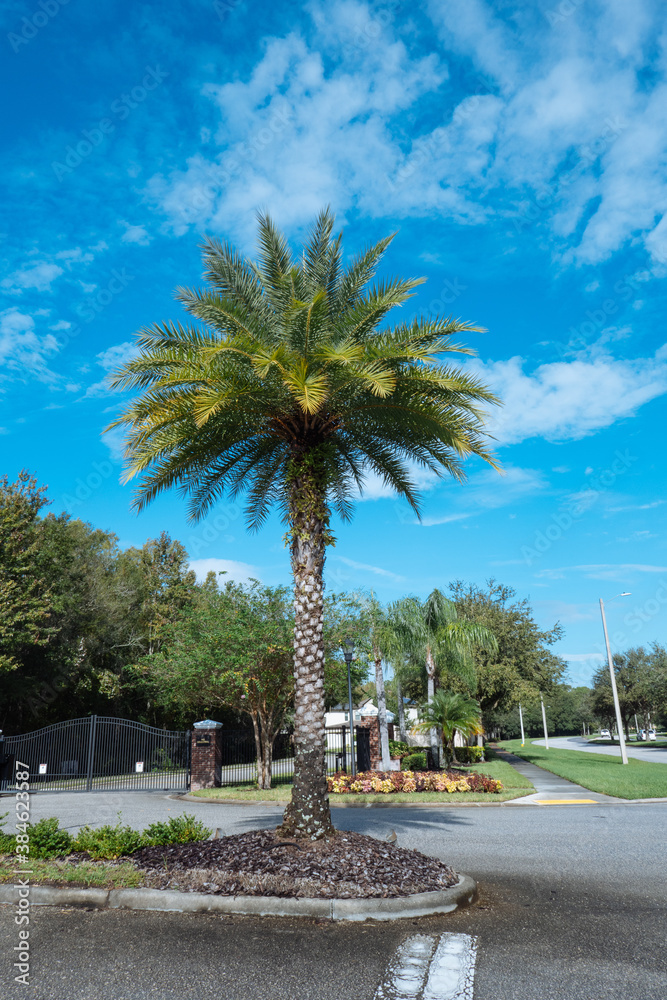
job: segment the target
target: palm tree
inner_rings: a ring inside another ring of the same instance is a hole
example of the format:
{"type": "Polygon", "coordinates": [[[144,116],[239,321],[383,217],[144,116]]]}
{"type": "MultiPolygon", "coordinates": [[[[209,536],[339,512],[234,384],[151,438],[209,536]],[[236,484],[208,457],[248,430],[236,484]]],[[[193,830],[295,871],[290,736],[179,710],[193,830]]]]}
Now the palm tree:
{"type": "Polygon", "coordinates": [[[445,755],[445,766],[449,767],[452,762],[456,762],[454,740],[457,730],[466,737],[483,731],[480,706],[477,701],[457,692],[448,692],[440,689],[436,691],[431,701],[423,707],[420,721],[416,726],[423,731],[435,729],[441,730],[445,755]]]}
{"type": "MultiPolygon", "coordinates": [[[[494,652],[498,649],[497,640],[491,631],[484,626],[459,618],[454,603],[448,599],[436,588],[423,603],[412,597],[397,602],[394,606],[398,634],[403,637],[404,650],[413,669],[422,665],[426,671],[428,704],[432,703],[435,693],[436,675],[438,671],[445,671],[463,680],[470,688],[474,688],[475,674],[471,653],[476,646],[494,652]]],[[[436,726],[430,729],[431,748],[436,756],[438,744],[436,726]]]]}
{"type": "Polygon", "coordinates": [[[479,379],[450,362],[450,354],[475,352],[454,342],[453,334],[478,328],[454,319],[414,319],[392,328],[381,327],[390,310],[405,303],[423,279],[387,279],[367,288],[392,238],[388,236],[343,267],[341,236],[333,236],[334,219],[328,209],[320,214],[300,255],[295,259],[286,240],[267,215],[259,215],[259,255],[254,263],[228,245],[207,237],[201,245],[208,287],[201,290],[179,288],[175,298],[200,322],[192,326],[170,321],[140,331],[138,356],[114,373],[112,385],[141,392],[112,425],[126,429],[127,478],[143,474],[134,504],[139,510],[173,485],[189,498],[190,519],[203,518],[223,496],[246,494],[249,527],[258,529],[275,503],[286,521],[295,591],[295,780],[282,828],[286,834],[317,839],[333,831],[326,788],[322,633],[323,573],[326,546],[334,542],[330,524],[333,507],[344,521],[351,517],[353,500],[368,473],[376,474],[419,513],[419,499],[412,472],[413,465],[463,480],[462,458],[474,453],[496,468],[487,447],[481,405],[499,401],[479,379]]]}

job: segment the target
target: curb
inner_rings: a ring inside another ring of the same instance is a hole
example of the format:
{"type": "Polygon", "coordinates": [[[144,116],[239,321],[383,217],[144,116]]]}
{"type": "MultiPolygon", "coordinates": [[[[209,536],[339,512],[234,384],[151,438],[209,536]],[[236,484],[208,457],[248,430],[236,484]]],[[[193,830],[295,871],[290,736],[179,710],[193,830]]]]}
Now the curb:
{"type": "MultiPolygon", "coordinates": [[[[251,916],[320,918],[337,921],[394,920],[448,913],[472,903],[477,897],[477,884],[470,876],[460,875],[458,884],[450,889],[436,892],[427,892],[405,897],[340,899],[290,898],[251,896],[223,896],[152,889],[120,889],[112,890],[39,886],[30,886],[30,905],[74,905],[100,909],[120,909],[180,912],[212,912],[251,916]]],[[[0,904],[17,905],[19,898],[19,886],[0,885],[0,904]]]]}
{"type": "MultiPolygon", "coordinates": [[[[342,808],[363,808],[367,809],[378,808],[410,809],[415,808],[452,808],[499,807],[508,805],[526,797],[522,796],[501,802],[463,802],[459,801],[451,802],[393,802],[391,794],[387,796],[387,801],[377,802],[363,802],[364,795],[350,796],[350,800],[329,802],[331,809],[342,808]]],[[[263,800],[252,801],[244,799],[219,799],[199,797],[188,794],[176,794],[167,796],[173,800],[221,805],[250,806],[274,806],[283,810],[287,804],[288,800],[263,800]]],[[[536,793],[526,793],[531,795],[536,793]]]]}

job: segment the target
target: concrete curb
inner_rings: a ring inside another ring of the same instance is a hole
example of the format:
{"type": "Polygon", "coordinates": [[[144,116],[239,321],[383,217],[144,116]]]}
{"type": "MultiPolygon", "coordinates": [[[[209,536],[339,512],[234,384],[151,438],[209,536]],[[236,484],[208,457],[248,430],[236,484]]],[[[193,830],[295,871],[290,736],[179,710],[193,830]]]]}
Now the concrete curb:
{"type": "MultiPolygon", "coordinates": [[[[351,795],[348,801],[330,801],[331,809],[344,808],[364,808],[368,809],[377,808],[381,809],[386,808],[406,809],[415,808],[451,808],[498,807],[507,805],[525,796],[501,802],[463,802],[459,801],[451,802],[446,801],[438,802],[394,802],[390,800],[394,797],[388,794],[386,801],[376,802],[364,802],[365,795],[354,796],[351,795]]],[[[250,806],[274,806],[284,811],[288,800],[252,801],[241,799],[219,799],[198,797],[188,794],[174,794],[167,797],[175,800],[219,805],[250,806]]]]}
{"type": "MultiPolygon", "coordinates": [[[[39,886],[30,886],[29,901],[31,905],[83,906],[99,909],[121,909],[181,912],[212,912],[251,916],[300,917],[327,919],[340,921],[393,920],[448,913],[472,903],[477,898],[477,885],[471,877],[461,874],[457,885],[444,891],[421,893],[406,897],[375,899],[364,898],[352,899],[285,898],[254,896],[223,896],[151,889],[122,889],[112,890],[39,886]]],[[[0,885],[0,904],[17,905],[19,888],[12,885],[0,885]]]]}

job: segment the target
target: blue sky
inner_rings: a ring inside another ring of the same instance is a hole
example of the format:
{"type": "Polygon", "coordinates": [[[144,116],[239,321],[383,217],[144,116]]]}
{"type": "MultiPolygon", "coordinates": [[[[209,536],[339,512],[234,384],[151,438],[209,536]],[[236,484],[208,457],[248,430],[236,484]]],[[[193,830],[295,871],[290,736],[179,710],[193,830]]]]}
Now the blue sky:
{"type": "Polygon", "coordinates": [[[326,569],[329,588],[372,588],[386,600],[461,579],[481,584],[492,576],[531,600],[541,625],[564,624],[565,637],[556,650],[569,660],[571,681],[586,681],[601,657],[598,597],[633,592],[607,609],[614,648],[667,640],[666,474],[663,467],[667,358],[663,321],[667,267],[667,45],[662,4],[648,0],[541,0],[529,5],[503,0],[282,3],[240,0],[158,5],[9,0],[1,5],[4,91],[2,253],[0,324],[0,464],[12,479],[26,466],[48,485],[54,506],[117,533],[122,545],[139,544],[165,529],[186,544],[198,573],[214,567],[273,583],[289,581],[289,565],[277,518],[256,535],[246,533],[241,507],[224,503],[205,523],[189,525],[179,496],[164,497],[138,517],[129,511],[131,487],[120,485],[120,440],[100,433],[120,405],[103,380],[107,372],[131,354],[134,334],[142,325],[180,315],[171,291],[200,281],[199,236],[204,233],[230,239],[251,255],[257,209],[267,209],[296,243],[325,203],[336,211],[348,253],[396,229],[384,271],[428,278],[411,303],[413,313],[454,314],[488,328],[469,337],[479,356],[470,362],[506,401],[490,423],[505,476],[471,460],[465,487],[424,477],[423,523],[372,480],[350,526],[341,526],[326,569]]]}

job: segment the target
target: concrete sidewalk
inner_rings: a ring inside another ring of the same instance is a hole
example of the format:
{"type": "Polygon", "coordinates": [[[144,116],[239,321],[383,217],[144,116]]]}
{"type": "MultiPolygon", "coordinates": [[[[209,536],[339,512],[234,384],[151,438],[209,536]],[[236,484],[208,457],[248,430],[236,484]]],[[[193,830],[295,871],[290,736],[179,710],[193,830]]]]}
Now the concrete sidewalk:
{"type": "Polygon", "coordinates": [[[534,785],[536,793],[506,802],[506,806],[534,804],[554,804],[563,805],[568,804],[625,803],[627,800],[592,791],[530,763],[502,749],[494,747],[494,751],[500,759],[512,765],[534,785]]]}

